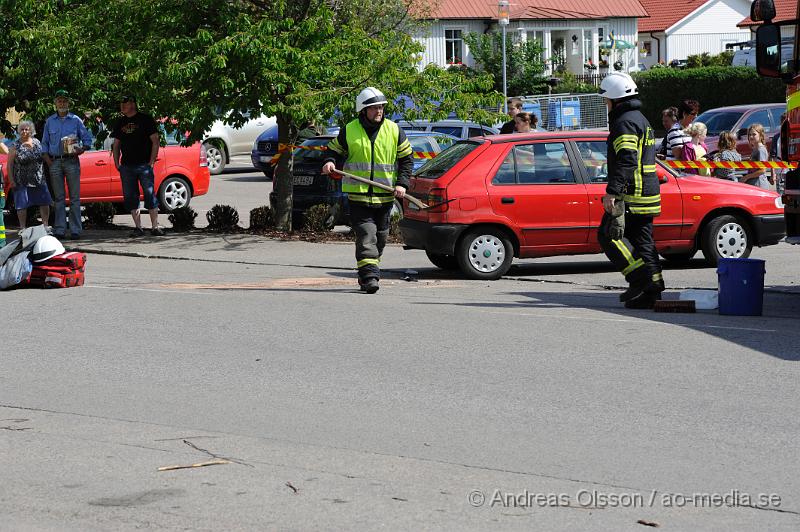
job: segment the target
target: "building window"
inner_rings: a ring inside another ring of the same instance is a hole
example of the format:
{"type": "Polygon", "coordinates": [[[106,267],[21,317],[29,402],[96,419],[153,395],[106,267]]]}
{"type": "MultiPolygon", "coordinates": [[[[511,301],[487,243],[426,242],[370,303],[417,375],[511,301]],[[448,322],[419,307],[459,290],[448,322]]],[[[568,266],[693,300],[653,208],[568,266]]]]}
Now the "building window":
{"type": "Polygon", "coordinates": [[[652,42],[650,41],[643,41],[641,48],[641,53],[645,56],[651,56],[652,54],[652,42]]]}
{"type": "Polygon", "coordinates": [[[605,30],[603,27],[599,27],[598,30],[598,41],[602,43],[605,39],[605,30]]]}
{"type": "Polygon", "coordinates": [[[458,29],[445,29],[445,35],[446,61],[448,65],[461,65],[463,62],[463,54],[464,44],[462,34],[462,30],[458,29]]]}

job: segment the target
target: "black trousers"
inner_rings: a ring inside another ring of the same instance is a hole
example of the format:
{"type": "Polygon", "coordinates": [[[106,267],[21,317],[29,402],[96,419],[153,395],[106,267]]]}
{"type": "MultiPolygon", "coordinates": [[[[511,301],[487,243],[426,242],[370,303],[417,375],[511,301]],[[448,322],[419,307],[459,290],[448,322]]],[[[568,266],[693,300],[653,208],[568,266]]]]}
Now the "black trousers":
{"type": "Polygon", "coordinates": [[[632,284],[643,282],[648,278],[663,285],[662,270],[653,238],[653,216],[632,214],[626,211],[624,237],[619,240],[611,240],[607,233],[607,228],[612,218],[608,213],[604,214],[598,233],[598,240],[603,250],[614,266],[622,272],[628,282],[632,284]]]}
{"type": "Polygon", "coordinates": [[[358,269],[359,281],[363,283],[371,278],[380,279],[380,259],[389,234],[390,214],[393,204],[392,202],[377,206],[372,206],[351,201],[349,206],[351,226],[356,234],[356,246],[355,253],[358,269]]]}

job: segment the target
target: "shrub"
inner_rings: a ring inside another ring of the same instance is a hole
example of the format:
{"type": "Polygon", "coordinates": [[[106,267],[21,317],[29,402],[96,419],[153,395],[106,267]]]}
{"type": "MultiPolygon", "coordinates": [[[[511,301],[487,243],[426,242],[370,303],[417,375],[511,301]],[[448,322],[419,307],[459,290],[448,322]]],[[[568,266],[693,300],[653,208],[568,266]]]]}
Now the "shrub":
{"type": "Polygon", "coordinates": [[[108,202],[88,203],[84,208],[83,217],[84,215],[89,225],[98,226],[106,226],[111,224],[116,213],[114,205],[108,202]]]}
{"type": "Polygon", "coordinates": [[[332,225],[331,214],[331,210],[327,204],[317,204],[306,210],[304,218],[305,218],[304,229],[311,232],[325,232],[329,231],[332,225]]]}
{"type": "Polygon", "coordinates": [[[198,215],[195,210],[188,206],[186,206],[173,210],[168,219],[172,224],[174,230],[181,232],[188,231],[195,228],[195,220],[198,215]]]}
{"type": "Polygon", "coordinates": [[[259,231],[274,227],[274,222],[271,208],[265,205],[260,207],[255,208],[250,211],[250,230],[259,231]]]}
{"type": "Polygon", "coordinates": [[[207,213],[206,216],[208,223],[208,229],[212,231],[229,232],[238,229],[239,217],[238,212],[234,207],[227,205],[218,205],[213,206],[207,213]]]}
{"type": "Polygon", "coordinates": [[[755,69],[744,67],[707,67],[686,69],[659,68],[633,74],[639,89],[643,106],[642,111],[656,129],[661,123],[661,110],[667,107],[676,105],[683,99],[697,99],[701,106],[701,111],[723,106],[753,103],[771,103],[785,101],[785,87],[780,79],[760,78],[755,69]]]}

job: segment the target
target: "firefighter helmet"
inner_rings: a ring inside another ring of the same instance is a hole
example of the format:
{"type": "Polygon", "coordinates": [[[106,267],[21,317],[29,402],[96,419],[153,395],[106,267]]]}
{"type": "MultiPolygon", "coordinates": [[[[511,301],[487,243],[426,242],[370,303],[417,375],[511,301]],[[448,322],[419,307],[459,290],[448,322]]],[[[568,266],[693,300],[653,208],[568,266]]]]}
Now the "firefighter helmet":
{"type": "Polygon", "coordinates": [[[59,240],[53,236],[48,235],[40,238],[35,242],[30,258],[32,262],[43,262],[53,257],[64,253],[65,249],[59,240]]]}
{"type": "Polygon", "coordinates": [[[612,72],[607,75],[601,83],[599,92],[602,97],[609,99],[619,99],[639,94],[637,86],[629,74],[621,72],[612,72]]]}
{"type": "Polygon", "coordinates": [[[365,108],[370,106],[386,104],[387,102],[386,98],[382,92],[375,88],[371,87],[367,87],[359,93],[356,99],[356,111],[359,113],[365,108]]]}

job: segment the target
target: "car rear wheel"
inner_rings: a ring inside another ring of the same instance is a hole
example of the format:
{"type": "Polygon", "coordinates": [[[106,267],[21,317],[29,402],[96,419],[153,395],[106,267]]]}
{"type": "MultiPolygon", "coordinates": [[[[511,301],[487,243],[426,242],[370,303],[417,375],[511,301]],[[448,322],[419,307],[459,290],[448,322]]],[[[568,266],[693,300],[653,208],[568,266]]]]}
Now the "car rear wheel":
{"type": "Polygon", "coordinates": [[[702,235],[702,252],[709,265],[716,266],[720,258],[747,258],[750,254],[753,244],[747,225],[739,217],[732,215],[723,215],[711,220],[704,229],[702,235]]]}
{"type": "Polygon", "coordinates": [[[179,208],[188,206],[191,200],[192,193],[189,185],[187,181],[180,177],[170,177],[162,183],[158,193],[159,206],[163,212],[171,212],[179,208]]]}
{"type": "Polygon", "coordinates": [[[439,268],[445,270],[459,270],[459,264],[457,259],[454,255],[439,254],[426,251],[426,255],[433,264],[439,268]]]}
{"type": "Polygon", "coordinates": [[[472,279],[491,280],[497,280],[508,271],[513,260],[513,247],[508,237],[499,230],[494,228],[479,228],[468,231],[458,243],[456,256],[460,268],[467,277],[472,279]]]}
{"type": "Polygon", "coordinates": [[[226,164],[225,157],[225,153],[223,147],[207,142],[203,144],[205,149],[208,162],[208,167],[211,174],[214,175],[220,174],[224,169],[226,164]]]}

